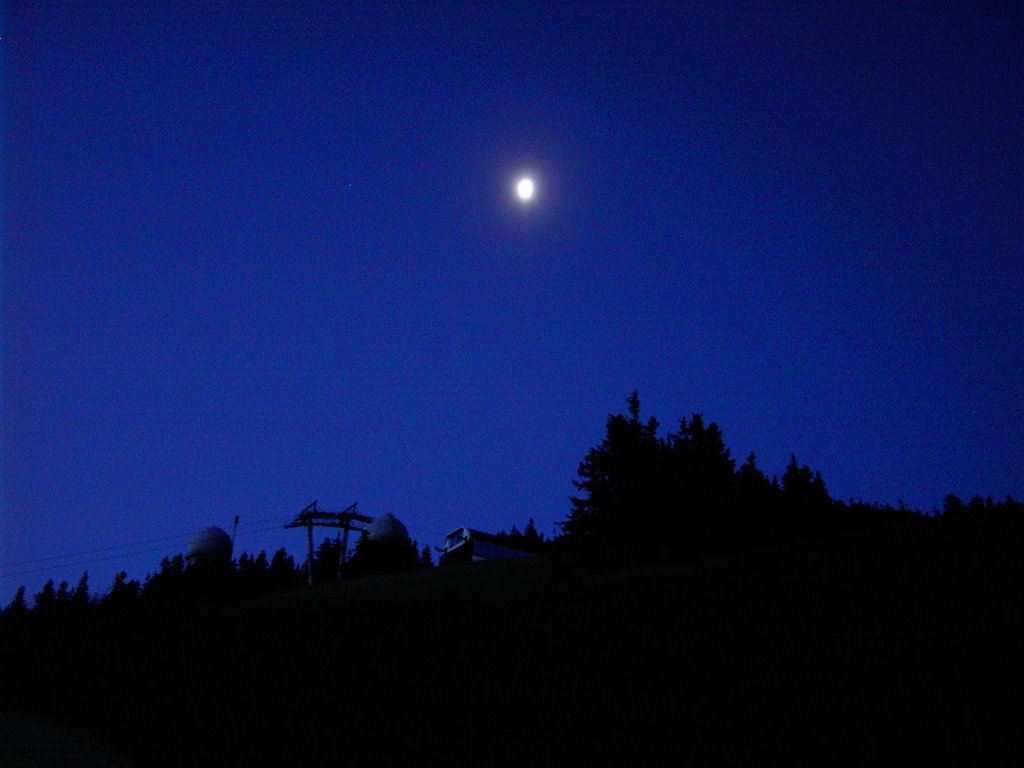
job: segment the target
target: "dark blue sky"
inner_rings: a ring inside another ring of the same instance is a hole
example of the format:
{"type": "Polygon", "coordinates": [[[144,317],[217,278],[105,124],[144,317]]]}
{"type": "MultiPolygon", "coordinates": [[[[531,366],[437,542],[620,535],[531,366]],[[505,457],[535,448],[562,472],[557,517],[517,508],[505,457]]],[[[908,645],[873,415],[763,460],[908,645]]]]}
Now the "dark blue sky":
{"type": "Polygon", "coordinates": [[[3,22],[3,486],[0,603],[22,582],[34,592],[47,577],[74,579],[88,567],[95,587],[107,588],[117,568],[141,578],[197,528],[242,517],[238,548],[303,551],[302,533],[275,527],[314,499],[335,510],[357,500],[366,515],[394,513],[429,545],[458,524],[496,530],[533,519],[548,534],[566,514],[576,466],[632,390],[667,427],[696,411],[719,423],[737,460],[754,450],[768,474],[781,472],[791,452],[822,473],[833,496],[932,508],[948,492],[1024,496],[1024,7],[1019,3],[372,3],[93,3],[9,2],[3,22]],[[524,209],[511,188],[524,170],[535,174],[539,196],[524,209]],[[138,542],[150,543],[57,561],[39,559],[138,542]]]}

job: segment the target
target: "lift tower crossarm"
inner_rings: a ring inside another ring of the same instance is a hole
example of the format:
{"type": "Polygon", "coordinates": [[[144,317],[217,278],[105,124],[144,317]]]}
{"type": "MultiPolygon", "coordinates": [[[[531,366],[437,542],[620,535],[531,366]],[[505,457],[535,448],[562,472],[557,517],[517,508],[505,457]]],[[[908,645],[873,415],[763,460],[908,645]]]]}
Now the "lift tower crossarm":
{"type": "Polygon", "coordinates": [[[307,568],[307,584],[312,587],[313,579],[312,573],[313,555],[313,527],[320,527],[340,528],[344,530],[344,538],[339,565],[339,576],[346,557],[348,534],[350,530],[361,530],[353,525],[354,522],[371,523],[373,518],[357,513],[357,502],[339,512],[331,512],[320,508],[316,499],[297,515],[295,519],[285,525],[286,529],[290,528],[303,527],[307,528],[308,551],[307,568]]]}

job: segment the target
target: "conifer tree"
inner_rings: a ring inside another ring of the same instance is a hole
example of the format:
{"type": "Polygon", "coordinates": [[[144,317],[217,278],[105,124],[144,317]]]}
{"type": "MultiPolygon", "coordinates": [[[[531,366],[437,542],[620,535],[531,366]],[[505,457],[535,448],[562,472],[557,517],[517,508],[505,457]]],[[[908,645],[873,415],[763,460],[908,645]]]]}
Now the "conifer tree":
{"type": "Polygon", "coordinates": [[[669,467],[665,476],[670,496],[677,509],[663,524],[668,538],[673,539],[677,555],[698,556],[728,546],[726,542],[738,536],[738,521],[734,520],[735,504],[735,463],[716,423],[705,424],[702,414],[696,413],[689,420],[682,418],[678,431],[669,436],[667,443],[669,467]]]}
{"type": "Polygon", "coordinates": [[[772,489],[772,483],[756,464],[756,456],[752,451],[737,473],[737,488],[739,496],[745,504],[752,505],[766,502],[770,497],[772,489]]]}
{"type": "Polygon", "coordinates": [[[638,524],[644,515],[663,516],[661,485],[663,463],[663,445],[657,436],[658,422],[653,417],[646,422],[640,421],[640,401],[635,391],[628,399],[628,415],[611,415],[606,422],[606,435],[600,444],[590,449],[577,471],[580,479],[572,482],[581,495],[570,497],[571,509],[567,520],[560,525],[570,546],[611,552],[616,549],[631,549],[637,538],[629,534],[628,526],[638,524]]]}
{"type": "Polygon", "coordinates": [[[53,579],[49,579],[44,585],[42,590],[34,596],[34,609],[41,612],[51,610],[56,606],[57,602],[56,595],[56,591],[53,579]]]}
{"type": "Polygon", "coordinates": [[[156,574],[147,576],[141,592],[142,597],[148,600],[171,602],[181,601],[191,596],[194,591],[194,580],[190,574],[186,574],[185,558],[180,553],[170,558],[164,557],[156,574]]]}
{"type": "Polygon", "coordinates": [[[339,540],[325,537],[320,544],[314,554],[313,569],[313,581],[317,584],[336,580],[338,576],[339,564],[341,556],[341,545],[339,540]]]}
{"type": "Polygon", "coordinates": [[[523,548],[527,551],[536,552],[540,552],[545,543],[545,539],[544,535],[538,532],[533,518],[530,517],[523,533],[523,548]]]}
{"type": "Polygon", "coordinates": [[[736,474],[735,486],[736,490],[736,519],[741,528],[740,537],[745,544],[763,543],[775,537],[776,502],[779,494],[778,490],[756,464],[756,456],[752,451],[736,474]]]}
{"type": "Polygon", "coordinates": [[[12,601],[7,607],[4,612],[5,616],[24,615],[28,610],[26,599],[26,589],[24,585],[20,585],[18,588],[12,601]]]}
{"type": "Polygon", "coordinates": [[[293,557],[287,553],[284,547],[277,550],[271,559],[268,571],[268,588],[274,590],[294,588],[301,584],[301,576],[298,571],[293,557]]]}
{"type": "Polygon", "coordinates": [[[821,530],[834,525],[836,521],[825,516],[832,506],[832,501],[820,473],[812,470],[809,466],[798,464],[795,454],[791,454],[790,461],[782,477],[782,501],[792,525],[796,530],[802,533],[821,530]]]}
{"type": "Polygon", "coordinates": [[[270,575],[266,552],[262,550],[255,558],[244,551],[239,559],[235,577],[237,594],[244,596],[251,596],[265,593],[270,590],[270,575]]]}
{"type": "Polygon", "coordinates": [[[126,608],[137,602],[141,591],[139,580],[129,580],[126,571],[121,571],[115,574],[114,582],[110,591],[103,600],[104,605],[119,608],[126,608]]]}
{"type": "Polygon", "coordinates": [[[405,537],[399,536],[375,540],[369,538],[364,528],[361,533],[351,558],[347,561],[344,574],[352,577],[396,572],[415,569],[421,565],[421,556],[416,543],[405,537]]]}
{"type": "Polygon", "coordinates": [[[959,497],[952,493],[950,493],[945,496],[943,504],[943,515],[950,517],[960,517],[965,511],[965,506],[959,497]]]}
{"type": "Polygon", "coordinates": [[[89,605],[90,599],[88,587],[88,572],[86,571],[81,576],[71,597],[71,602],[74,607],[79,608],[84,608],[89,605]]]}

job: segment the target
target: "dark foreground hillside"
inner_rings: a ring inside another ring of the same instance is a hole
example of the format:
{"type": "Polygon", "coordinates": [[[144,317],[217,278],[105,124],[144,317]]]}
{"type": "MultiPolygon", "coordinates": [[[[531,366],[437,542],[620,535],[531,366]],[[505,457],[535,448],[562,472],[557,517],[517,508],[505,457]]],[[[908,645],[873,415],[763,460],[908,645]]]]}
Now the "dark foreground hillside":
{"type": "Polygon", "coordinates": [[[535,559],[369,579],[273,596],[256,602],[162,614],[89,615],[73,626],[48,626],[35,622],[7,630],[0,641],[5,671],[0,707],[88,730],[144,766],[221,764],[398,765],[422,761],[510,765],[542,758],[584,763],[788,763],[924,765],[989,762],[1006,750],[1016,755],[1023,680],[1012,672],[1024,640],[1024,526],[1012,521],[959,520],[904,525],[705,563],[615,571],[565,560],[535,559]]]}

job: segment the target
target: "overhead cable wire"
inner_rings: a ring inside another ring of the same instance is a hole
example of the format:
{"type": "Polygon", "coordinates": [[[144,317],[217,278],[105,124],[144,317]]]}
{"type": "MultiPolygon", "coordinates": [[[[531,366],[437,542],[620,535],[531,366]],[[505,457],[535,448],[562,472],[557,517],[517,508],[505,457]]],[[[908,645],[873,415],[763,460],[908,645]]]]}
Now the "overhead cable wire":
{"type": "MultiPolygon", "coordinates": [[[[183,533],[175,535],[151,538],[129,543],[108,546],[4,564],[0,564],[0,578],[7,579],[47,572],[58,568],[68,569],[99,562],[104,562],[118,558],[142,555],[167,550],[163,546],[138,550],[134,548],[153,544],[186,539],[192,533],[183,533]],[[49,565],[8,572],[8,569],[45,564],[49,565]],[[86,556],[113,553],[94,557],[86,556]]],[[[247,535],[271,532],[294,518],[290,515],[272,517],[255,520],[239,520],[238,527],[247,535]],[[255,529],[249,526],[264,526],[255,529]],[[275,525],[266,526],[267,522],[275,525]]],[[[440,537],[445,535],[437,531],[409,524],[408,529],[440,537]]]]}
{"type": "MultiPolygon", "coordinates": [[[[78,557],[117,550],[124,550],[149,544],[177,540],[186,539],[192,532],[171,536],[152,538],[124,544],[114,545],[88,550],[67,553],[11,563],[0,564],[0,569],[12,568],[78,557]]],[[[291,517],[277,517],[253,521],[239,522],[239,527],[275,521],[288,521],[291,517]]],[[[275,526],[260,530],[273,530],[275,526]]],[[[252,534],[259,531],[247,531],[252,534]]]]}
{"type": "Polygon", "coordinates": [[[168,541],[184,538],[183,536],[169,536],[143,540],[126,544],[115,545],[88,550],[68,553],[12,563],[0,565],[0,569],[17,567],[77,557],[116,550],[123,550],[152,543],[168,541]]]}
{"type": "MultiPolygon", "coordinates": [[[[103,562],[123,557],[131,557],[158,552],[166,552],[167,548],[162,546],[145,549],[124,551],[108,555],[69,562],[56,563],[43,567],[7,573],[0,573],[0,578],[5,579],[51,571],[58,568],[63,569],[70,569],[99,562],[103,562]]],[[[155,539],[139,543],[138,545],[181,538],[183,537],[167,537],[159,539],[155,539]]],[[[260,533],[278,529],[278,525],[268,528],[251,531],[249,533],[260,533]]],[[[109,551],[113,547],[108,547],[80,554],[91,554],[97,552],[109,551]]],[[[38,561],[28,561],[22,564],[29,565],[48,560],[53,558],[43,558],[38,561]]],[[[132,545],[121,545],[127,547],[132,545]]]]}
{"type": "Polygon", "coordinates": [[[166,550],[162,547],[132,552],[118,553],[101,557],[94,558],[87,560],[62,564],[58,566],[51,566],[0,575],[4,579],[52,571],[54,567],[69,568],[100,562],[107,561],[130,555],[137,555],[153,553],[166,550]]]}

